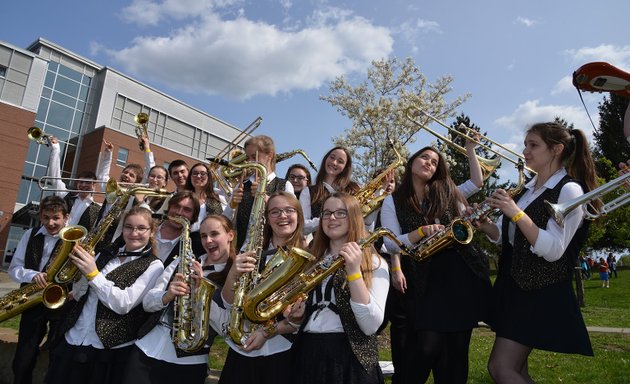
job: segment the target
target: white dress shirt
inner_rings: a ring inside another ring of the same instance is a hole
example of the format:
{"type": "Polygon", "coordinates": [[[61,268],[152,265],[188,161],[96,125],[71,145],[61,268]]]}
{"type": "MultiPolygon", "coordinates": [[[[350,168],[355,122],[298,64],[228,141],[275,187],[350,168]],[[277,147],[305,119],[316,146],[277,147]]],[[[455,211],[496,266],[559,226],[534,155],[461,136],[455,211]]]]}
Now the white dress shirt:
{"type": "MultiPolygon", "coordinates": [[[[99,301],[114,312],[121,315],[129,313],[134,308],[142,303],[143,297],[155,283],[163,270],[163,266],[161,260],[154,260],[142,275],[140,275],[132,285],[123,289],[116,287],[112,281],[106,279],[105,275],[122,265],[142,256],[130,256],[123,258],[115,257],[107,263],[103,269],[89,283],[84,276],[73,288],[73,295],[77,301],[86,293],[86,285],[90,285],[87,290],[88,298],[76,323],[64,336],[69,345],[93,346],[94,348],[103,349],[104,347],[96,332],[96,320],[97,306],[99,301]]],[[[133,344],[133,340],[114,347],[118,348],[133,344]]]]}
{"type": "MultiPolygon", "coordinates": [[[[171,328],[160,322],[147,334],[143,338],[139,339],[135,342],[136,346],[143,351],[145,355],[154,359],[182,365],[190,365],[203,364],[207,362],[207,355],[195,355],[178,357],[172,339],[171,328]]],[[[160,311],[169,306],[163,304],[162,298],[166,293],[173,274],[176,273],[180,258],[177,258],[167,266],[156,282],[155,286],[143,297],[143,307],[146,312],[155,312],[160,311]]],[[[214,272],[221,272],[225,267],[225,263],[220,264],[214,264],[214,272]]],[[[216,304],[212,303],[210,311],[220,310],[216,304]]],[[[206,255],[202,255],[201,261],[203,266],[206,255]]]]}
{"type": "MultiPolygon", "coordinates": [[[[577,230],[581,225],[584,213],[583,208],[574,210],[566,216],[563,228],[559,226],[552,217],[548,220],[546,229],[540,228],[536,242],[530,249],[533,253],[541,257],[550,262],[558,260],[564,253],[577,230]]],[[[525,185],[526,191],[517,203],[518,207],[524,210],[547,189],[553,189],[567,173],[565,169],[561,168],[548,179],[543,186],[536,190],[534,188],[536,184],[537,175],[525,185]]],[[[568,182],[562,188],[558,200],[560,204],[578,197],[584,193],[580,185],[574,182],[568,182]]],[[[510,244],[513,244],[515,231],[515,223],[510,222],[508,229],[508,236],[510,244]]],[[[496,223],[500,235],[495,240],[489,239],[498,244],[502,239],[502,226],[503,214],[496,223]]]]}
{"type": "Polygon", "coordinates": [[[58,234],[52,235],[42,225],[36,234],[42,234],[45,236],[42,256],[37,270],[28,269],[24,267],[25,259],[25,253],[33,228],[30,229],[25,232],[17,246],[11,261],[8,271],[9,275],[15,282],[22,283],[29,283],[33,281],[34,276],[43,271],[49,260],[56,243],[59,239],[58,234]]]}
{"type": "MultiPolygon", "coordinates": [[[[367,335],[373,335],[383,323],[386,301],[389,289],[389,271],[386,261],[374,254],[372,258],[374,270],[372,275],[371,286],[368,290],[370,299],[368,304],[357,303],[350,299],[350,305],[359,326],[362,332],[367,335]]],[[[344,332],[340,316],[327,306],[320,310],[322,311],[317,310],[311,315],[304,329],[305,332],[316,333],[339,333],[344,332]]],[[[329,275],[322,283],[319,288],[323,298],[326,285],[331,278],[329,275]]],[[[336,303],[334,288],[331,292],[330,303],[336,303]]],[[[316,304],[316,299],[314,295],[312,303],[316,304]]]]}
{"type": "MultiPolygon", "coordinates": [[[[299,198],[300,204],[302,208],[304,215],[305,220],[303,234],[307,235],[313,233],[318,229],[320,217],[312,217],[311,200],[310,190],[307,185],[302,191],[299,198]]],[[[332,194],[337,192],[332,186],[325,182],[323,182],[323,186],[324,186],[328,193],[332,194]]]]}

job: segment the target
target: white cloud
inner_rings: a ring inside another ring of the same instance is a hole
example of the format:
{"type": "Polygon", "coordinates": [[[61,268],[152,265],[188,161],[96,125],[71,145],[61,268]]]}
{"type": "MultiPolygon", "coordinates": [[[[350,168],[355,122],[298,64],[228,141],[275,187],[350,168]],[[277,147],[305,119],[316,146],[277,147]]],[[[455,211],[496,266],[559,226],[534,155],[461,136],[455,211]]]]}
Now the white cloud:
{"type": "Polygon", "coordinates": [[[133,0],[131,5],[125,7],[122,11],[122,18],[133,24],[155,26],[167,19],[182,20],[191,17],[195,17],[210,13],[214,10],[242,3],[242,0],[163,0],[159,2],[151,0],[133,0]]]}
{"type": "MultiPolygon", "coordinates": [[[[522,142],[524,133],[529,126],[538,122],[553,121],[555,117],[559,117],[565,120],[576,128],[583,130],[590,139],[592,135],[593,128],[583,107],[578,106],[560,105],[541,105],[539,100],[530,100],[521,104],[508,116],[502,116],[495,120],[495,124],[506,129],[507,135],[506,142],[518,143],[522,142]]],[[[598,125],[598,115],[591,115],[596,126],[598,125]]],[[[518,144],[519,148],[522,145],[518,144]]]]}
{"type": "Polygon", "coordinates": [[[570,90],[572,91],[576,89],[573,85],[572,80],[572,76],[565,76],[557,82],[551,91],[551,95],[557,95],[566,92],[570,90]]]}
{"type": "Polygon", "coordinates": [[[417,28],[422,32],[433,32],[441,34],[443,33],[438,22],[426,20],[419,19],[416,23],[417,28]]]}
{"type": "Polygon", "coordinates": [[[527,18],[519,16],[519,17],[516,18],[515,23],[522,25],[529,28],[530,27],[532,27],[537,24],[537,21],[527,18]]]}
{"type": "Polygon", "coordinates": [[[602,44],[595,47],[584,47],[576,49],[570,49],[563,52],[567,55],[570,56],[574,63],[584,64],[590,62],[606,62],[619,68],[626,71],[630,71],[630,45],[622,46],[617,46],[610,44],[602,44]]]}
{"type": "MultiPolygon", "coordinates": [[[[126,49],[108,51],[115,61],[131,74],[189,92],[197,93],[218,94],[244,99],[260,94],[274,95],[280,92],[314,89],[338,76],[366,69],[373,60],[386,57],[393,51],[393,37],[387,28],[374,25],[368,20],[336,7],[317,11],[309,19],[306,27],[292,32],[260,21],[252,21],[243,16],[230,20],[222,19],[217,13],[205,13],[193,22],[187,22],[185,27],[173,31],[167,36],[138,36],[126,49]]],[[[210,8],[217,2],[207,1],[202,3],[210,8]]]]}

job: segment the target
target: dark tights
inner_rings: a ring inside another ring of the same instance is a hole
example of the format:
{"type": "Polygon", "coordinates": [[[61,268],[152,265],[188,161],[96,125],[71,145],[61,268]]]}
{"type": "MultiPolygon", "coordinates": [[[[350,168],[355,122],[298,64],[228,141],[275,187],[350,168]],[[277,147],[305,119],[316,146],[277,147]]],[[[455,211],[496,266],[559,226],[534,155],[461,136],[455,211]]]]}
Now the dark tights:
{"type": "Polygon", "coordinates": [[[468,375],[468,351],[472,330],[456,332],[416,331],[409,334],[405,349],[405,362],[406,370],[404,383],[425,383],[432,371],[435,384],[448,383],[466,383],[468,375]]]}

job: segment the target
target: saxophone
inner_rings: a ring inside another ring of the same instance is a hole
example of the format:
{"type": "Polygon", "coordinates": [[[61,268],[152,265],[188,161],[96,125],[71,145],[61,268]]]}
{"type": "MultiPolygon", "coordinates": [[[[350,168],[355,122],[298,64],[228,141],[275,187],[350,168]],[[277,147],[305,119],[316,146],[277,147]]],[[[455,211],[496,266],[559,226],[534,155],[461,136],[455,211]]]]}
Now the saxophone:
{"type": "Polygon", "coordinates": [[[178,272],[184,276],[184,281],[190,288],[190,293],[183,296],[176,296],[174,306],[174,318],[172,326],[172,340],[176,347],[187,352],[194,352],[200,349],[207,341],[209,334],[209,317],[211,301],[217,286],[208,279],[201,277],[199,282],[192,278],[194,256],[190,238],[190,222],[184,217],[168,217],[168,219],[178,223],[182,226],[182,232],[180,240],[178,272]]]}
{"type": "MultiPolygon", "coordinates": [[[[289,304],[293,303],[299,298],[306,300],[310,291],[312,290],[327,277],[333,274],[344,265],[344,258],[338,255],[327,255],[312,265],[302,272],[296,275],[285,284],[265,297],[261,297],[255,302],[250,303],[248,307],[248,317],[253,320],[260,322],[270,321],[283,311],[289,304]]],[[[381,237],[388,237],[396,243],[403,253],[410,254],[412,251],[396,238],[396,236],[387,228],[379,227],[365,238],[357,242],[362,249],[369,246],[381,237]]]]}
{"type": "MultiPolygon", "coordinates": [[[[98,226],[94,227],[87,237],[79,244],[87,251],[93,253],[95,246],[102,240],[109,228],[121,215],[125,210],[130,197],[138,193],[146,194],[144,196],[168,196],[167,190],[159,189],[153,189],[142,186],[138,186],[126,189],[121,189],[115,179],[110,179],[107,184],[106,188],[108,201],[114,200],[111,208],[108,213],[104,216],[98,226]]],[[[76,281],[81,277],[78,268],[68,258],[53,277],[52,282],[59,285],[64,285],[76,281]]]]}
{"type": "MultiPolygon", "coordinates": [[[[67,291],[64,286],[53,284],[48,284],[46,288],[42,288],[36,283],[32,282],[21,287],[11,291],[0,298],[0,322],[7,320],[38,304],[43,302],[46,307],[53,309],[60,307],[66,301],[67,295],[67,291]]],[[[52,278],[62,265],[67,259],[75,244],[82,240],[86,235],[88,231],[85,227],[77,225],[63,227],[59,232],[59,237],[63,242],[55,251],[51,257],[51,261],[46,270],[48,283],[52,278]]]]}
{"type": "MultiPolygon", "coordinates": [[[[491,208],[485,201],[478,209],[462,218],[457,218],[442,230],[427,237],[413,247],[411,257],[417,261],[424,261],[445,248],[455,243],[466,245],[472,241],[474,233],[474,228],[471,223],[479,218],[490,215],[498,211],[497,209],[491,208]]],[[[524,167],[522,160],[519,160],[517,166],[519,174],[519,180],[516,186],[506,191],[510,197],[514,197],[521,191],[525,184],[524,167]]]]}
{"type": "Polygon", "coordinates": [[[267,172],[265,167],[258,163],[246,163],[244,164],[230,164],[231,167],[240,168],[251,168],[259,173],[259,183],[256,192],[247,231],[249,241],[246,248],[246,252],[254,252],[257,262],[254,271],[242,274],[239,279],[235,284],[234,298],[229,320],[227,327],[227,332],[233,341],[239,345],[243,345],[249,336],[249,332],[244,328],[243,309],[246,294],[251,291],[258,281],[259,268],[262,250],[263,233],[265,221],[264,213],[267,179],[267,172]]]}
{"type": "Polygon", "coordinates": [[[383,181],[391,172],[404,165],[405,161],[395,147],[394,143],[390,141],[391,148],[395,153],[398,158],[383,171],[354,194],[355,198],[359,201],[364,218],[380,208],[387,194],[383,193],[377,196],[374,194],[381,189],[383,181]]]}
{"type": "MultiPolygon", "coordinates": [[[[224,180],[228,180],[228,184],[242,175],[243,168],[248,168],[243,166],[247,159],[247,155],[245,152],[233,151],[231,155],[231,159],[228,163],[224,160],[218,160],[214,158],[208,159],[214,162],[219,162],[222,166],[220,172],[224,180]]],[[[317,167],[302,149],[297,149],[291,151],[278,154],[275,157],[276,162],[281,162],[290,158],[298,154],[302,155],[309,164],[309,166],[317,172],[317,167]]]]}

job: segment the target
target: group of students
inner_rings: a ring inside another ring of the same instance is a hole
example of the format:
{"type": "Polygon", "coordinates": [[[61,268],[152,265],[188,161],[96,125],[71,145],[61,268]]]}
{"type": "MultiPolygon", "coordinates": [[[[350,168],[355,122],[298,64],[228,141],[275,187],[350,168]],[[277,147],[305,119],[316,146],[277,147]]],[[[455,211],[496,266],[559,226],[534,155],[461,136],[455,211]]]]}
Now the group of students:
{"type": "MultiPolygon", "coordinates": [[[[473,329],[483,320],[497,333],[487,369],[498,383],[531,383],[527,360],[533,348],[566,353],[593,354],[587,332],[571,287],[571,274],[588,227],[581,210],[572,211],[560,227],[544,208],[543,201],[560,202],[571,200],[596,186],[594,164],[583,132],[554,123],[540,123],[527,129],[523,154],[528,167],[537,173],[516,197],[499,188],[485,202],[501,215],[495,223],[485,216],[472,224],[502,246],[497,281],[491,286],[486,256],[472,247],[452,245],[420,263],[400,253],[397,243],[388,239],[378,249],[362,242],[376,225],[390,229],[402,244],[412,247],[443,231],[455,219],[476,210],[465,201],[484,184],[471,139],[466,145],[472,178],[460,186],[454,184],[442,153],[430,146],[410,155],[398,186],[394,174],[389,174],[382,188],[388,192],[378,215],[364,218],[359,201],[353,196],[361,188],[352,179],[352,157],[346,148],[334,147],[324,156],[314,181],[307,167],[291,165],[284,180],[275,174],[275,149],[272,139],[263,135],[252,137],[243,145],[248,160],[262,164],[267,171],[262,250],[249,246],[250,224],[260,179],[252,173],[230,192],[230,198],[215,186],[208,164],[198,163],[189,168],[181,159],[171,162],[168,170],[151,164],[152,156],[146,139],[145,167],[127,165],[119,181],[148,182],[152,188],[164,188],[170,176],[178,189],[168,199],[149,197],[128,208],[112,235],[93,257],[78,244],[69,259],[81,270],[82,278],[72,286],[71,302],[63,312],[37,307],[22,314],[18,347],[14,361],[15,382],[30,382],[38,345],[46,331],[46,320],[52,319],[48,342],[52,349],[46,383],[141,383],[204,382],[208,349],[216,335],[223,336],[230,347],[219,383],[382,383],[376,335],[389,319],[396,383],[423,383],[432,374],[435,383],[463,383],[467,382],[469,345],[473,329]],[[343,257],[344,267],[329,276],[304,299],[290,304],[271,327],[257,327],[245,319],[245,329],[252,329],[245,341],[233,341],[226,333],[235,298],[235,284],[243,274],[263,269],[281,246],[306,249],[315,259],[343,257]],[[171,339],[174,299],[191,291],[178,271],[181,225],[168,217],[181,216],[192,222],[189,234],[196,257],[192,279],[208,277],[219,287],[214,294],[210,315],[211,332],[205,347],[193,354],[176,349],[171,339]],[[151,214],[162,209],[167,218],[157,226],[151,214]]],[[[99,225],[90,191],[95,181],[108,173],[106,161],[94,177],[78,175],[86,180],[71,205],[57,196],[46,197],[40,204],[41,227],[27,231],[16,251],[9,271],[16,282],[46,284],[45,268],[57,240],[57,234],[65,224],[94,218],[90,228],[99,225]]],[[[111,144],[102,158],[111,162],[111,144]]]]}

